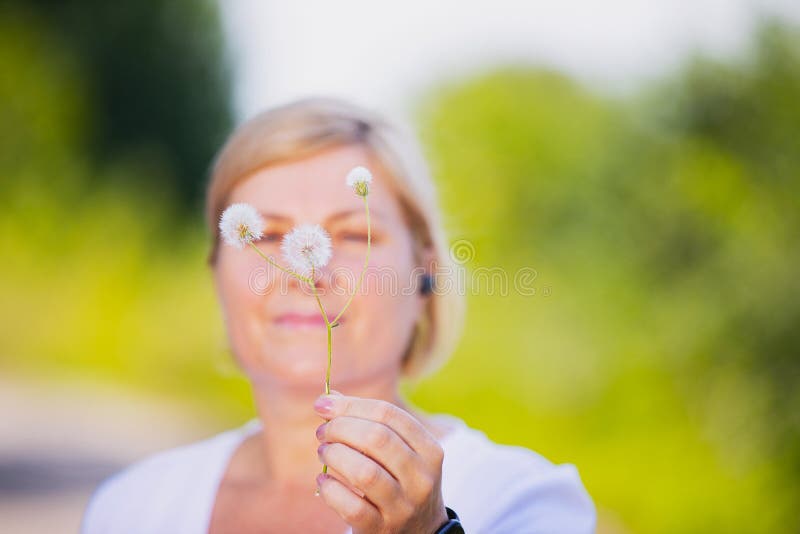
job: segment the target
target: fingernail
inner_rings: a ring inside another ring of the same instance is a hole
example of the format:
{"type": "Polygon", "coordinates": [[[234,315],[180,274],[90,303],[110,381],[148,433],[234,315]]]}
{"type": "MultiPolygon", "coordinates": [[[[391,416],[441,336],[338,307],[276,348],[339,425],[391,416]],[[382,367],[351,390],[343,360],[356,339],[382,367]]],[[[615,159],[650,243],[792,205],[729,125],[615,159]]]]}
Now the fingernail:
{"type": "Polygon", "coordinates": [[[319,413],[325,415],[331,414],[333,405],[333,399],[326,395],[322,395],[315,400],[314,405],[315,410],[319,413]]]}
{"type": "Polygon", "coordinates": [[[321,440],[323,438],[325,429],[323,428],[325,427],[327,423],[324,423],[318,427],[315,432],[317,439],[321,440]]]}
{"type": "Polygon", "coordinates": [[[319,445],[317,450],[318,456],[321,456],[324,449],[326,445],[327,444],[323,443],[319,445]]]}
{"type": "Polygon", "coordinates": [[[327,474],[323,473],[319,473],[316,478],[317,485],[318,487],[321,486],[322,482],[326,480],[328,476],[327,474]]]}

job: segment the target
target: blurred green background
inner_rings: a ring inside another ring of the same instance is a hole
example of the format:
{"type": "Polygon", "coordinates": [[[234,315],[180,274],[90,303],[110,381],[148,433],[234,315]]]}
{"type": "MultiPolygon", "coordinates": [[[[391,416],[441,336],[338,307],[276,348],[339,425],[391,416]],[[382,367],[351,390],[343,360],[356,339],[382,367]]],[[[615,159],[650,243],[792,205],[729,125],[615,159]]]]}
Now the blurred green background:
{"type": "MultiPolygon", "coordinates": [[[[725,62],[692,56],[678,70],[623,94],[607,94],[552,70],[516,65],[434,87],[415,104],[415,122],[438,181],[451,237],[472,241],[476,254],[466,267],[534,268],[537,272],[535,296],[470,294],[464,340],[441,373],[403,389],[425,411],[453,413],[500,442],[528,446],[554,461],[575,463],[599,509],[599,532],[798,532],[800,526],[800,278],[800,29],[774,19],[761,22],[746,53],[725,62]]],[[[0,7],[0,256],[0,373],[4,381],[33,380],[104,384],[190,405],[199,420],[221,431],[253,415],[248,386],[231,362],[204,257],[208,246],[200,208],[210,158],[232,126],[230,74],[215,6],[210,2],[151,0],[125,3],[12,1],[0,7]]]]}

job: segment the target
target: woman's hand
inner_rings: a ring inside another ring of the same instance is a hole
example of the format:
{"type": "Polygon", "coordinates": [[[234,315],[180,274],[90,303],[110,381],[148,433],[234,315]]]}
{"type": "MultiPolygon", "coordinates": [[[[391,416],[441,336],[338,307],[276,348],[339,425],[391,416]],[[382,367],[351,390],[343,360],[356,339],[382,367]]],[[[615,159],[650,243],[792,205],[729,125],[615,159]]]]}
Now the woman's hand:
{"type": "Polygon", "coordinates": [[[444,451],[435,438],[418,420],[402,409],[386,401],[332,394],[319,396],[314,405],[316,412],[327,420],[317,429],[317,437],[322,443],[318,449],[319,458],[341,478],[320,473],[317,479],[320,495],[353,529],[354,534],[367,534],[408,532],[429,534],[448,520],[441,493],[441,476],[444,451]]]}

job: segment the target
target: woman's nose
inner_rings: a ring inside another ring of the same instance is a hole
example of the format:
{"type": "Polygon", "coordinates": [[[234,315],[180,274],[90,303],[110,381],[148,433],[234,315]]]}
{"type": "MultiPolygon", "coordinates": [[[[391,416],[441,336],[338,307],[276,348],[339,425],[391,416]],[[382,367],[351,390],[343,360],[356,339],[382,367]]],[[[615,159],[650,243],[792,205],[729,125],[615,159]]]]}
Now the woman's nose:
{"type": "Polygon", "coordinates": [[[319,294],[326,292],[330,287],[330,270],[326,267],[318,269],[314,269],[313,273],[304,274],[305,279],[299,279],[295,276],[289,274],[283,273],[287,280],[286,287],[290,290],[297,290],[312,296],[315,290],[319,294]]]}

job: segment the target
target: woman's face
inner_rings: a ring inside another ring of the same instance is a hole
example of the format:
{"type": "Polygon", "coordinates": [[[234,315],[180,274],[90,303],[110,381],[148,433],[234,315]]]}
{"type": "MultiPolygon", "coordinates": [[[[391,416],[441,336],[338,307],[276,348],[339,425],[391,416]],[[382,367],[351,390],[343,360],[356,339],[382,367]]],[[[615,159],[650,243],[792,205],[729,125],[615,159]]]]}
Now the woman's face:
{"type": "MultiPolygon", "coordinates": [[[[364,165],[374,173],[369,196],[372,237],[369,267],[362,287],[333,331],[332,385],[334,389],[352,383],[397,375],[402,357],[425,301],[412,289],[412,281],[421,268],[414,261],[411,235],[405,223],[399,203],[388,187],[385,171],[362,145],[347,145],[326,150],[308,158],[270,166],[258,171],[237,185],[231,192],[229,203],[247,202],[261,212],[265,222],[264,237],[255,245],[286,267],[279,246],[283,235],[301,223],[319,223],[331,236],[333,255],[328,265],[320,271],[317,286],[321,301],[331,320],[342,309],[363,265],[367,248],[367,228],[363,200],[344,184],[346,175],[355,166],[364,165]]],[[[221,245],[214,271],[217,289],[225,317],[229,339],[238,362],[252,381],[318,390],[324,378],[327,361],[326,328],[310,287],[271,267],[251,248],[238,249],[221,245]]]]}

